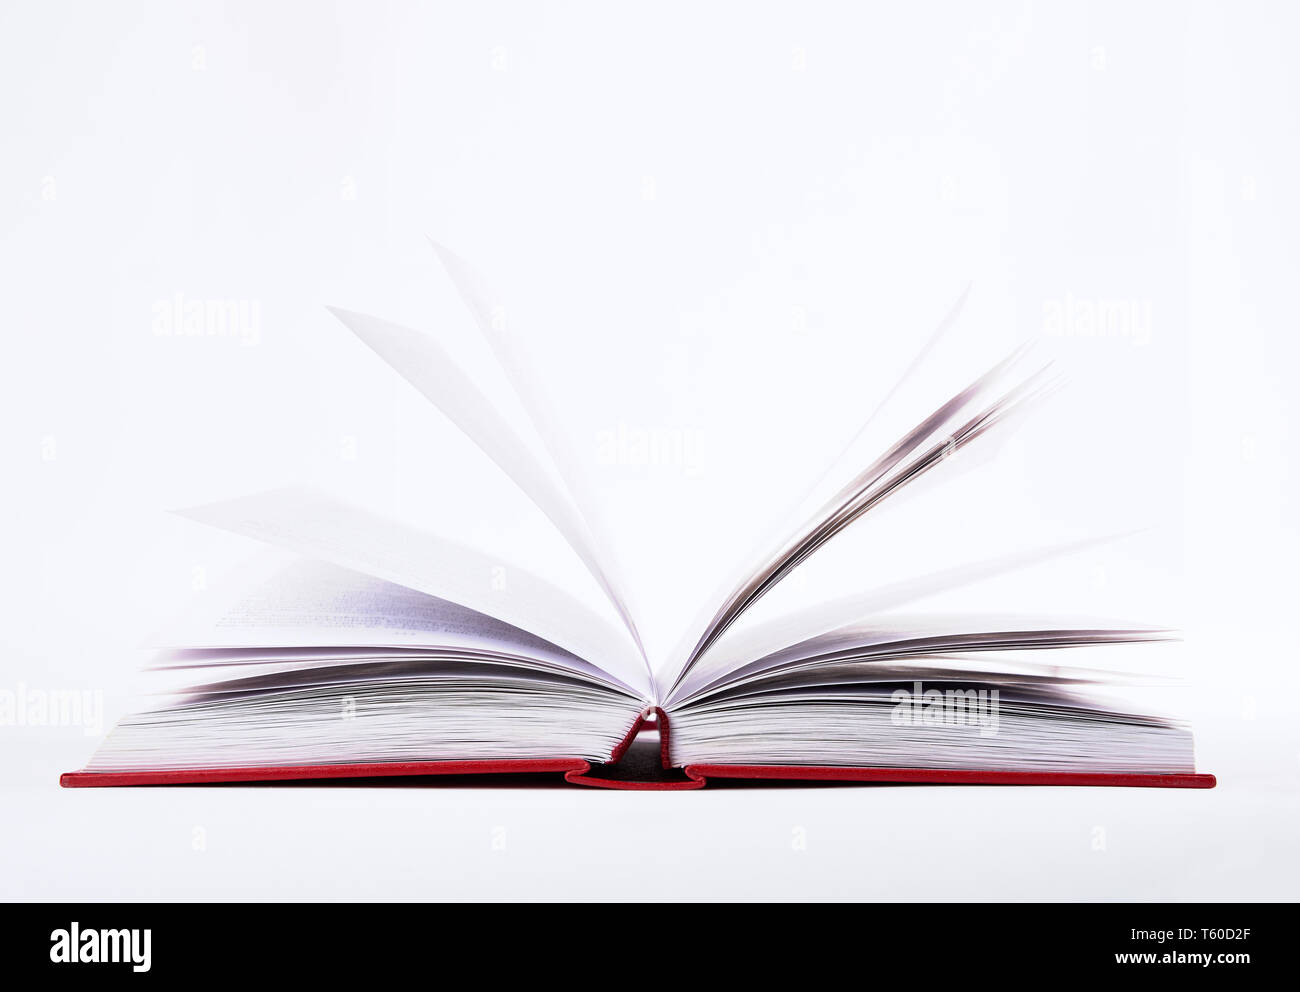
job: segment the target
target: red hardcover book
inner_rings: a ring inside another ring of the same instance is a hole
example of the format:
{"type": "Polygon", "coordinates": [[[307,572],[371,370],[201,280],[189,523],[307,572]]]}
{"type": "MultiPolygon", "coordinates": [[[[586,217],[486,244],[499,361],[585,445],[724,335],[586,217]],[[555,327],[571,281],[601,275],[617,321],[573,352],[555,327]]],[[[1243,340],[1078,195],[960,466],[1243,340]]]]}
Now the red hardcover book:
{"type": "Polygon", "coordinates": [[[431,335],[359,313],[333,311],[345,325],[479,446],[555,526],[604,598],[597,608],[525,569],[449,540],[310,493],[281,490],[191,509],[187,516],[294,553],[292,563],[244,584],[187,635],[170,640],[155,666],[194,681],[119,723],[83,770],[62,776],[63,786],[149,785],[556,772],[571,783],[619,789],[695,789],[717,780],[905,783],[1212,787],[1213,776],[1195,773],[1191,733],[1180,724],[1104,698],[1111,676],[1046,662],[1044,654],[1173,639],[1167,629],[1056,617],[904,615],[897,611],[912,601],[1039,565],[1098,543],[1081,542],[967,562],[750,625],[752,607],[825,544],[884,501],[896,501],[922,476],[942,481],[967,448],[1035,403],[1043,391],[1042,371],[1023,373],[1023,349],[974,378],[958,392],[928,390],[918,376],[961,307],[959,302],[882,404],[909,402],[901,436],[881,436],[883,454],[814,491],[804,518],[738,571],[669,657],[652,666],[622,583],[564,456],[527,371],[494,320],[479,281],[462,261],[439,247],[438,256],[473,314],[533,430],[510,423],[431,335]],[[659,742],[650,761],[638,736],[652,713],[659,742]]]}
{"type": "Polygon", "coordinates": [[[59,783],[67,788],[133,786],[238,784],[434,776],[460,777],[496,774],[554,774],[573,784],[599,788],[639,791],[692,790],[705,787],[710,779],[745,780],[752,782],[816,782],[955,785],[1096,786],[1174,788],[1213,788],[1217,782],[1213,775],[1192,773],[1147,773],[1049,772],[824,766],[731,765],[693,764],[674,769],[670,756],[670,729],[667,715],[657,709],[651,734],[642,735],[651,722],[641,715],[606,765],[596,766],[580,758],[566,759],[396,762],[117,772],[69,772],[62,775],[59,783]],[[619,768],[635,746],[650,743],[645,737],[654,738],[652,748],[640,747],[639,760],[619,768]]]}

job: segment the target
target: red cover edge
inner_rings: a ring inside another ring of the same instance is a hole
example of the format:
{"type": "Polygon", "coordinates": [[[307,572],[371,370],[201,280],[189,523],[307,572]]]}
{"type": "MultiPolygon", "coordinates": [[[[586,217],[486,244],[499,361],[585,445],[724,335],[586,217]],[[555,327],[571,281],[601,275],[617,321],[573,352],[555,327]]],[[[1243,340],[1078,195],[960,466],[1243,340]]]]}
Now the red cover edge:
{"type": "Polygon", "coordinates": [[[829,781],[897,783],[1044,786],[1102,786],[1121,787],[1214,788],[1217,781],[1214,775],[1199,773],[1128,773],[1038,772],[978,770],[789,766],[722,765],[685,765],[686,774],[701,781],[710,778],[829,781]]]}
{"type": "Polygon", "coordinates": [[[1209,789],[1217,784],[1212,774],[1058,773],[923,769],[732,765],[685,765],[686,781],[660,782],[635,782],[601,779],[588,775],[590,764],[582,759],[492,760],[486,761],[402,762],[128,772],[68,772],[59,777],[64,788],[187,785],[435,775],[563,772],[565,780],[573,784],[631,791],[678,791],[704,788],[708,778],[970,785],[1160,787],[1209,789]]]}
{"type": "Polygon", "coordinates": [[[685,780],[675,781],[634,781],[605,779],[576,772],[568,772],[564,777],[567,782],[577,785],[615,790],[632,791],[683,791],[701,789],[707,784],[703,779],[691,777],[685,780]]]}
{"type": "Polygon", "coordinates": [[[621,759],[643,727],[648,723],[647,714],[649,710],[639,713],[632,726],[624,738],[615,748],[611,755],[609,763],[615,763],[621,759]]]}
{"type": "Polygon", "coordinates": [[[561,759],[511,759],[480,761],[391,762],[290,766],[280,766],[128,772],[69,772],[60,776],[60,785],[66,788],[92,787],[207,784],[247,782],[435,775],[555,772],[578,773],[589,770],[589,763],[579,758],[561,759]]]}

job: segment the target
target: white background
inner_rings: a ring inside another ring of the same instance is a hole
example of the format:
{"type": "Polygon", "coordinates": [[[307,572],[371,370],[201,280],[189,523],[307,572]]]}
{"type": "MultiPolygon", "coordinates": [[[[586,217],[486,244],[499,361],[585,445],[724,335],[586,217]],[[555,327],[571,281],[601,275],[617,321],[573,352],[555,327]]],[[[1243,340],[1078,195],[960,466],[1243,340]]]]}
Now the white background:
{"type": "Polygon", "coordinates": [[[324,310],[334,304],[439,331],[472,369],[481,359],[474,330],[425,240],[432,235],[482,270],[595,489],[656,657],[844,447],[909,357],[969,283],[971,292],[937,379],[992,363],[1023,340],[1067,371],[1071,386],[986,463],[855,528],[782,595],[818,599],[976,558],[1078,536],[1142,529],[1118,544],[968,592],[961,607],[1018,611],[1041,607],[1181,625],[1187,640],[1144,665],[1189,679],[1170,705],[1196,728],[1199,767],[1220,777],[1215,791],[835,788],[632,795],[561,788],[59,790],[57,774],[82,765],[98,740],[78,727],[0,726],[0,893],[11,898],[887,898],[1206,899],[1295,898],[1300,746],[1295,725],[1293,393],[1298,149],[1293,7],[1285,4],[799,4],[7,3],[0,10],[0,270],[3,288],[0,688],[100,691],[110,719],[128,705],[141,641],[257,549],[167,514],[166,510],[291,482],[310,484],[483,547],[581,590],[585,580],[545,521],[478,452],[324,310]],[[173,298],[244,305],[247,333],[169,334],[157,321],[173,298]],[[1052,323],[1059,306],[1117,302],[1132,321],[1109,336],[1052,323]],[[684,447],[650,465],[607,440],[644,431],[684,447]]]}

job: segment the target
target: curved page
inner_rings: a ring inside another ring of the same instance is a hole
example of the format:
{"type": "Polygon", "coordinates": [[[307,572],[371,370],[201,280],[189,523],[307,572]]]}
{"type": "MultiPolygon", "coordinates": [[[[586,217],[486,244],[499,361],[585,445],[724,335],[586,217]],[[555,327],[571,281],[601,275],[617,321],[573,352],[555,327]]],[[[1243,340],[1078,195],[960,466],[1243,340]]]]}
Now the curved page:
{"type": "Polygon", "coordinates": [[[650,686],[643,660],[625,634],[570,595],[522,568],[510,566],[506,583],[493,583],[493,577],[501,562],[466,547],[306,490],[284,489],[178,511],[186,517],[301,554],[336,564],[437,598],[459,604],[530,633],[594,665],[649,698],[650,686]]]}

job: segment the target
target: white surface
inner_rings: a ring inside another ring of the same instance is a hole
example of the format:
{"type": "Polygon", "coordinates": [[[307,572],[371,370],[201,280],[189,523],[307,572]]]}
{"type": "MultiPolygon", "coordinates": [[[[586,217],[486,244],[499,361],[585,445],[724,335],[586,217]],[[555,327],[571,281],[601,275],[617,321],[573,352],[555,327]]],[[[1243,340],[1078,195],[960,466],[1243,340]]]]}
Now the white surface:
{"type": "Polygon", "coordinates": [[[1009,550],[1145,525],[1139,538],[972,590],[967,609],[1059,608],[1183,625],[1188,642],[1160,665],[1193,681],[1176,708],[1195,721],[1199,765],[1222,780],[1213,792],[881,788],[632,795],[559,789],[58,790],[57,773],[80,765],[96,743],[78,727],[0,727],[0,894],[14,898],[498,897],[1295,898],[1300,744],[1294,712],[1295,417],[1297,224],[1296,11],[1280,4],[863,5],[496,5],[7,3],[0,12],[0,250],[7,351],[0,369],[0,443],[5,451],[0,688],[101,691],[110,717],[124,706],[139,643],[254,552],[254,546],[163,511],[301,482],[419,523],[594,595],[580,563],[493,466],[324,309],[331,304],[448,331],[448,348],[471,370],[485,351],[424,237],[432,234],[482,271],[598,497],[652,653],[661,658],[705,598],[828,466],[926,334],[972,284],[947,371],[991,363],[1026,338],[1063,359],[1074,386],[987,463],[847,534],[778,595],[788,604],[844,594],[1009,550]],[[234,301],[246,333],[166,334],[177,294],[184,301],[234,301]],[[1116,334],[1082,335],[1077,317],[1101,301],[1120,301],[1116,334]]]}

